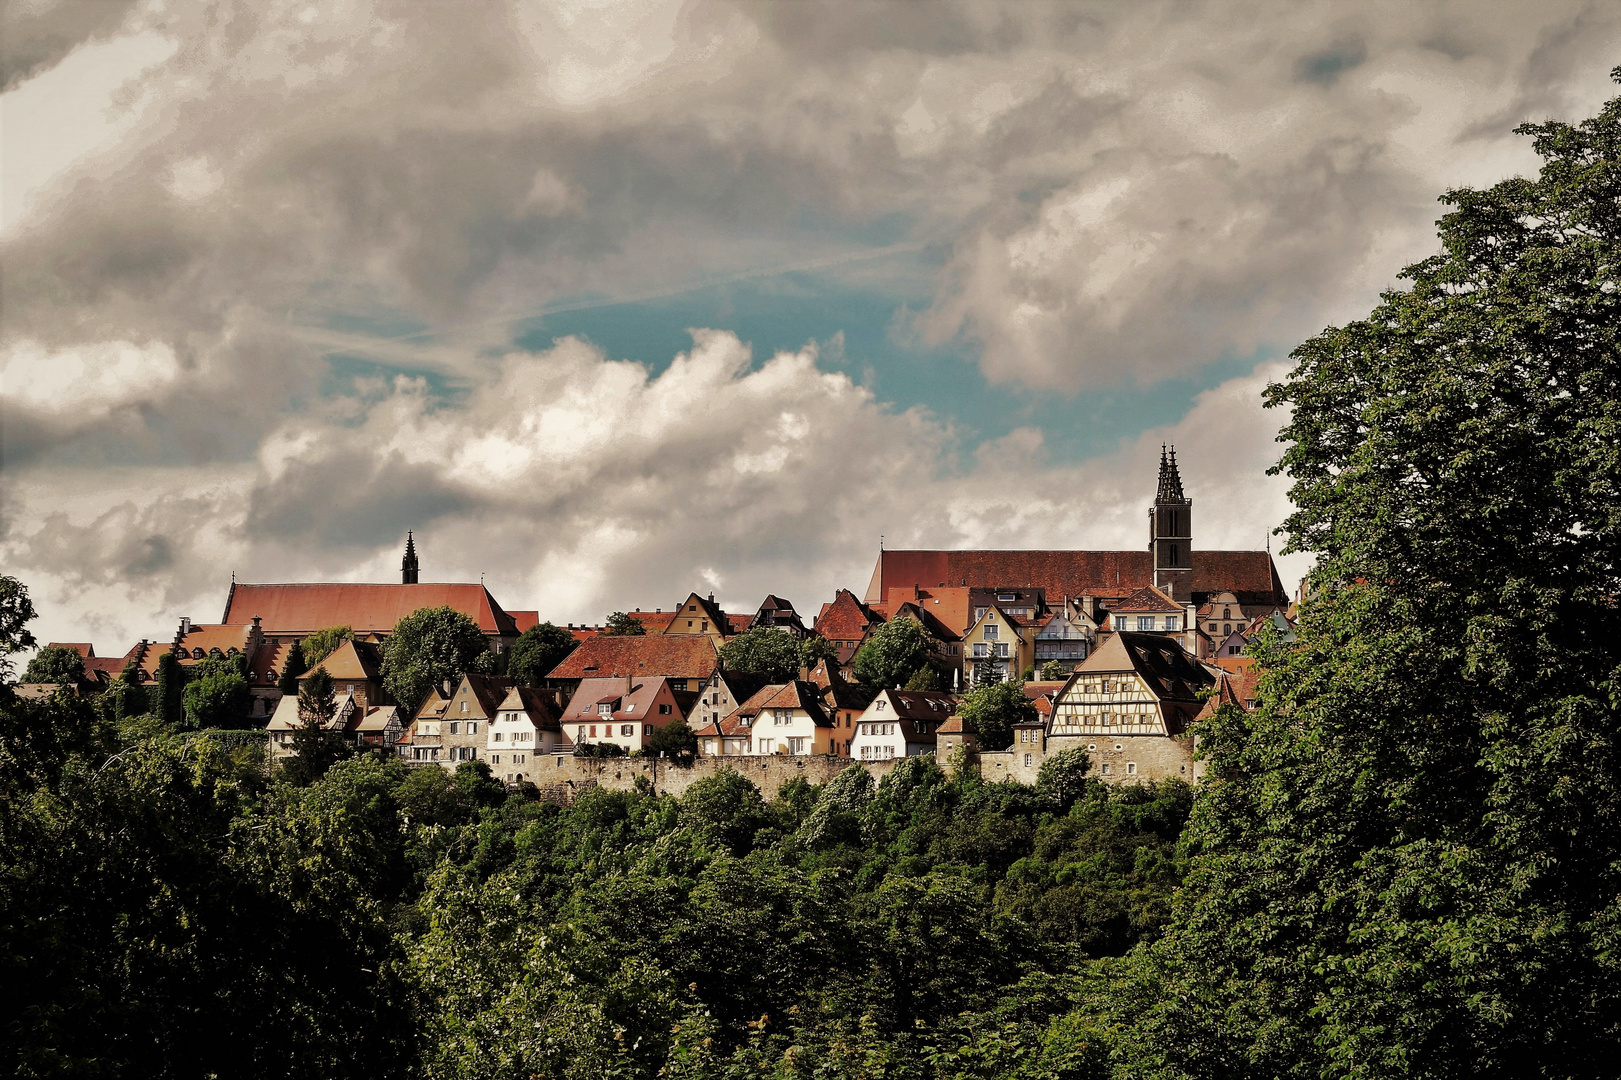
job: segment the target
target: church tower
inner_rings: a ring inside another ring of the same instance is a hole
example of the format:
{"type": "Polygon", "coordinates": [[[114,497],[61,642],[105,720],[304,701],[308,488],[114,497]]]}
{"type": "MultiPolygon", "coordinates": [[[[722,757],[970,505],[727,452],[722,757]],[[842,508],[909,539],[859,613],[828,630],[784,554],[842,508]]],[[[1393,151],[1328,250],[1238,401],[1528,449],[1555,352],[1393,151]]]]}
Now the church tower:
{"type": "Polygon", "coordinates": [[[402,560],[402,584],[417,584],[419,576],[419,566],[412,533],[408,531],[408,538],[404,556],[402,560]]]}
{"type": "Polygon", "coordinates": [[[1153,561],[1153,584],[1180,602],[1191,601],[1192,565],[1191,500],[1185,497],[1179,473],[1174,446],[1168,451],[1162,446],[1157,493],[1154,505],[1149,511],[1150,545],[1153,561]]]}

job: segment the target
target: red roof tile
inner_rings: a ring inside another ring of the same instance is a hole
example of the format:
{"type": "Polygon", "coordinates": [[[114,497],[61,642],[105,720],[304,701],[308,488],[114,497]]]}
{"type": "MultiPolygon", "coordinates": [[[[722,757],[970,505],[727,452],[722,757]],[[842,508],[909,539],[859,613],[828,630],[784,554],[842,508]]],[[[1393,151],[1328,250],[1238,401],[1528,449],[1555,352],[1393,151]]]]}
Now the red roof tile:
{"type": "Polygon", "coordinates": [[[448,606],[470,617],[486,635],[516,635],[513,620],[482,585],[445,583],[407,584],[335,583],[331,584],[232,584],[222,623],[247,625],[257,615],[266,635],[307,634],[326,627],[348,625],[358,634],[389,633],[402,618],[421,608],[448,606]]]}
{"type": "MultiPolygon", "coordinates": [[[[885,598],[891,589],[910,587],[1031,585],[1044,588],[1049,598],[1084,595],[1123,596],[1152,582],[1152,555],[1146,550],[1121,551],[1011,550],[886,550],[880,556],[868,594],[869,601],[885,598]]],[[[1267,551],[1200,551],[1192,552],[1194,593],[1233,590],[1243,602],[1288,602],[1288,596],[1267,551]]]]}
{"type": "Polygon", "coordinates": [[[586,639],[548,675],[554,679],[573,679],[636,676],[665,676],[673,678],[705,679],[715,670],[718,655],[711,638],[705,635],[641,635],[623,636],[598,634],[586,639]]]}
{"type": "Polygon", "coordinates": [[[814,623],[814,631],[822,637],[834,641],[842,640],[859,641],[870,630],[883,622],[883,617],[856,598],[850,590],[839,589],[833,602],[824,606],[814,623]]]}
{"type": "Polygon", "coordinates": [[[514,628],[519,634],[539,624],[539,618],[538,611],[513,611],[507,612],[513,622],[514,628]]]}

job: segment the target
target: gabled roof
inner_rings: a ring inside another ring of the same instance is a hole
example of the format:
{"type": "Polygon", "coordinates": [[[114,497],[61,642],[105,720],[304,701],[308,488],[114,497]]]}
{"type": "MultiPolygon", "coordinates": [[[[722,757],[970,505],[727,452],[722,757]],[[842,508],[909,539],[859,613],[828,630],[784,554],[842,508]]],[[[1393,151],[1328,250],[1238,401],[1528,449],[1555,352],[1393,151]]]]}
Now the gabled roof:
{"type": "MultiPolygon", "coordinates": [[[[927,589],[950,586],[1030,585],[1045,588],[1047,596],[1123,596],[1152,583],[1152,553],[1145,549],[1122,551],[1021,550],[886,550],[880,554],[866,596],[869,601],[883,599],[892,588],[915,586],[927,589]]],[[[1287,604],[1288,596],[1267,551],[1203,551],[1195,549],[1192,553],[1192,592],[1202,594],[1230,589],[1245,602],[1287,604]]]]}
{"type": "Polygon", "coordinates": [[[754,673],[744,673],[728,672],[723,668],[717,667],[714,678],[723,681],[726,689],[734,702],[744,702],[767,684],[769,680],[764,676],[754,673]]]}
{"type": "Polygon", "coordinates": [[[814,622],[814,631],[822,637],[831,640],[860,640],[867,632],[883,622],[883,617],[867,605],[858,600],[850,590],[838,589],[834,601],[824,606],[814,622]]]}
{"type": "Polygon", "coordinates": [[[726,633],[731,634],[742,633],[752,626],[755,616],[727,613],[725,617],[726,633]]]}
{"type": "Polygon", "coordinates": [[[1138,675],[1160,701],[1184,703],[1197,702],[1199,693],[1213,683],[1213,676],[1185,652],[1172,638],[1153,634],[1121,631],[1109,636],[1099,646],[1076,670],[1066,685],[1099,673],[1129,671],[1138,675]]]}
{"type": "Polygon", "coordinates": [[[514,628],[520,634],[540,623],[538,610],[525,610],[523,611],[511,611],[507,613],[512,620],[514,628]]]}
{"type": "Polygon", "coordinates": [[[775,688],[775,692],[766,697],[759,705],[759,709],[798,709],[804,711],[818,727],[832,727],[832,720],[822,704],[820,689],[808,681],[794,680],[775,688]]]}
{"type": "MultiPolygon", "coordinates": [[[[671,620],[667,632],[683,633],[687,632],[684,626],[677,626],[677,619],[707,619],[710,623],[712,631],[718,629],[723,635],[730,629],[727,613],[719,607],[712,597],[706,598],[693,591],[677,605],[671,616],[671,620]],[[696,611],[686,611],[689,606],[695,607],[696,611]]],[[[695,627],[693,633],[699,632],[695,627]]]]}
{"type": "MultiPolygon", "coordinates": [[[[200,648],[206,656],[216,649],[227,656],[233,648],[239,653],[248,652],[251,625],[192,624],[183,636],[178,635],[179,645],[191,654],[200,648]]],[[[176,656],[184,662],[195,662],[198,658],[193,655],[182,657],[176,656]]]]}
{"type": "Polygon", "coordinates": [[[648,634],[664,633],[674,616],[674,612],[667,612],[657,611],[651,612],[639,610],[626,612],[627,617],[637,621],[648,634]]]}
{"type": "Polygon", "coordinates": [[[411,584],[328,583],[324,584],[232,584],[221,623],[249,624],[255,616],[261,617],[261,628],[267,635],[306,634],[332,626],[348,625],[358,634],[391,632],[400,620],[418,609],[448,606],[470,617],[487,636],[517,634],[513,621],[482,585],[445,583],[411,584]]]}
{"type": "Polygon", "coordinates": [[[888,616],[888,622],[898,618],[909,618],[919,623],[925,632],[941,641],[952,642],[960,640],[962,635],[952,629],[935,616],[920,602],[907,601],[894,608],[888,616]]]}
{"type": "Polygon", "coordinates": [[[70,649],[78,653],[82,659],[88,660],[95,657],[93,645],[88,643],[50,642],[44,648],[63,648],[70,649]]]}
{"type": "Polygon", "coordinates": [[[1161,590],[1151,585],[1134,590],[1129,596],[1112,605],[1111,612],[1136,614],[1143,613],[1175,613],[1183,611],[1183,607],[1161,590]]]}
{"type": "Polygon", "coordinates": [[[880,692],[878,697],[886,700],[889,706],[885,719],[944,721],[953,715],[956,707],[956,699],[952,694],[941,691],[919,691],[887,689],[880,692]]]}
{"type": "Polygon", "coordinates": [[[624,678],[592,678],[583,680],[566,706],[559,720],[564,723],[591,722],[599,719],[598,705],[605,703],[613,705],[612,720],[642,721],[651,715],[657,716],[652,707],[661,692],[669,690],[667,681],[662,677],[631,678],[628,689],[624,678]]]}
{"type": "Polygon", "coordinates": [[[558,713],[550,696],[532,687],[516,686],[510,689],[498,708],[499,712],[522,712],[539,730],[558,730],[558,713]]]}
{"type": "Polygon", "coordinates": [[[850,682],[836,665],[831,665],[827,659],[822,659],[808,672],[809,680],[821,690],[824,705],[831,710],[864,710],[873,698],[873,694],[859,684],[850,682]]]}
{"type": "Polygon", "coordinates": [[[764,702],[783,689],[783,684],[771,684],[762,687],[730,713],[717,722],[705,725],[696,732],[700,735],[734,735],[751,733],[753,729],[753,722],[758,716],[764,702]]]}
{"type": "Polygon", "coordinates": [[[636,676],[665,676],[673,678],[706,679],[717,665],[717,652],[711,638],[705,635],[646,635],[624,636],[599,634],[586,639],[547,676],[552,679],[576,679],[636,676]]]}
{"type": "MultiPolygon", "coordinates": [[[[334,681],[355,680],[375,680],[380,678],[382,658],[380,646],[372,643],[344,640],[333,653],[312,667],[306,678],[317,669],[324,669],[334,681]]],[[[264,650],[256,650],[256,656],[262,654],[264,650]]]]}

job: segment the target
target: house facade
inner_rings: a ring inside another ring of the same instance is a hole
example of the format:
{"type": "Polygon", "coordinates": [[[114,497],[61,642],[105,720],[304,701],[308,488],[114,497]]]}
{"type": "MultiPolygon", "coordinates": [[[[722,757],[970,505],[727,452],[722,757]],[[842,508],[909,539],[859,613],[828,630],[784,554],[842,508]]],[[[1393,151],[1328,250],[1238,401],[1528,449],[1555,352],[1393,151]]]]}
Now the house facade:
{"type": "Polygon", "coordinates": [[[1034,657],[1034,626],[1021,617],[1007,614],[994,604],[985,608],[963,637],[962,684],[969,686],[1018,678],[1026,667],[1032,665],[1034,657]]]}
{"type": "Polygon", "coordinates": [[[535,688],[514,686],[508,690],[489,724],[485,755],[494,777],[509,785],[537,781],[541,756],[572,751],[572,744],[564,737],[557,704],[551,693],[535,688]]]}
{"type": "Polygon", "coordinates": [[[768,688],[749,702],[757,711],[750,721],[754,754],[802,756],[833,753],[834,732],[833,721],[823,706],[819,690],[813,683],[797,679],[788,683],[768,688]]]}
{"type": "Polygon", "coordinates": [[[1094,773],[1110,783],[1169,778],[1194,780],[1193,739],[1188,729],[1203,706],[1201,694],[1213,685],[1213,676],[1170,638],[1159,634],[1121,632],[1110,635],[1055,694],[1045,750],[1050,752],[1080,745],[1089,752],[1094,773]]]}
{"type": "Polygon", "coordinates": [[[572,747],[581,744],[614,744],[629,752],[644,750],[657,729],[683,717],[683,703],[668,679],[661,677],[646,678],[596,678],[583,680],[570,698],[559,721],[563,739],[572,747]]]}
{"type": "Polygon", "coordinates": [[[935,753],[940,730],[954,715],[955,700],[951,693],[886,689],[881,691],[855,721],[855,728],[847,756],[859,761],[873,761],[935,753]]]}
{"type": "Polygon", "coordinates": [[[435,763],[452,772],[460,763],[481,759],[488,741],[489,726],[513,684],[510,679],[467,673],[446,695],[441,688],[434,690],[419,708],[410,728],[410,740],[399,748],[402,756],[416,764],[435,763]]]}

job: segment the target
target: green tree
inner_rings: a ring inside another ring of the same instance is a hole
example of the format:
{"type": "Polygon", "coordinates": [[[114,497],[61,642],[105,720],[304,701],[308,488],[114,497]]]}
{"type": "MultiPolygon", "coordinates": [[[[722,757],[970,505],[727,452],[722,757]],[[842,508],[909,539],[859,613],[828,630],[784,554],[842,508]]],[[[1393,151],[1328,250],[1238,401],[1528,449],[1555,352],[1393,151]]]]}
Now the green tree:
{"type": "Polygon", "coordinates": [[[608,617],[603,631],[605,635],[624,636],[645,635],[646,630],[640,621],[631,617],[622,611],[614,611],[608,617]]]}
{"type": "Polygon", "coordinates": [[[691,761],[697,752],[698,746],[696,735],[684,719],[677,717],[668,723],[654,729],[648,741],[648,751],[653,754],[664,754],[683,761],[691,761]]]}
{"type": "Polygon", "coordinates": [[[719,658],[726,671],[742,674],[752,674],[765,679],[770,683],[783,683],[796,677],[802,661],[800,644],[790,633],[771,627],[755,627],[735,636],[724,643],[719,650],[719,658]]]}
{"type": "Polygon", "coordinates": [[[336,715],[337,705],[333,681],[324,668],[317,667],[313,673],[303,679],[298,696],[299,725],[292,732],[293,754],[283,762],[283,777],[296,787],[306,787],[322,778],[333,765],[351,754],[352,747],[340,734],[329,729],[336,715]]]}
{"type": "Polygon", "coordinates": [[[932,666],[926,665],[915,670],[906,682],[904,688],[908,690],[935,691],[942,689],[939,675],[932,666]]]}
{"type": "Polygon", "coordinates": [[[324,628],[304,637],[300,643],[304,662],[308,665],[318,665],[340,647],[344,641],[351,641],[355,638],[351,627],[344,625],[324,628]]]}
{"type": "Polygon", "coordinates": [[[17,578],[0,574],[0,680],[9,681],[13,668],[11,656],[35,647],[37,642],[26,625],[37,616],[26,587],[17,578]]]}
{"type": "Polygon", "coordinates": [[[435,608],[422,608],[401,619],[384,646],[382,669],[384,687],[407,715],[413,715],[434,688],[447,689],[469,672],[485,673],[494,660],[481,630],[470,618],[447,605],[435,608]]]}
{"type": "Polygon", "coordinates": [[[188,682],[183,691],[183,706],[188,726],[202,728],[239,726],[246,718],[252,706],[251,688],[245,678],[235,673],[213,673],[188,682]]]}
{"type": "Polygon", "coordinates": [[[823,660],[836,660],[839,654],[839,646],[817,634],[812,634],[805,638],[800,647],[801,665],[808,668],[813,668],[823,660]]]}
{"type": "Polygon", "coordinates": [[[1034,704],[1026,697],[1021,683],[1003,682],[978,686],[968,692],[959,704],[958,713],[976,735],[981,750],[1000,751],[1011,745],[1013,737],[1012,725],[1033,720],[1036,715],[1034,704]]]}
{"type": "Polygon", "coordinates": [[[1367,318],[1325,331],[1296,349],[1292,374],[1267,391],[1267,404],[1289,408],[1280,467],[1293,480],[1287,550],[1315,552],[1314,590],[1292,647],[1270,633],[1251,647],[1264,674],[1256,713],[1223,707],[1200,734],[1208,776],[1188,829],[1197,851],[1174,922],[1144,965],[1149,1002],[1136,1029],[1143,1074],[1194,1075],[1240,1070],[1253,1076],[1606,1076],[1621,1056],[1621,1028],[1592,1020],[1621,1010],[1621,609],[1621,248],[1621,98],[1584,123],[1525,125],[1543,162],[1538,175],[1446,194],[1439,253],[1413,266],[1367,318]]]}
{"type": "Polygon", "coordinates": [[[573,651],[577,643],[568,631],[549,622],[544,622],[528,628],[520,635],[510,651],[507,674],[521,685],[536,686],[573,651]]]}
{"type": "Polygon", "coordinates": [[[149,708],[148,694],[139,677],[140,668],[132,658],[126,664],[108,692],[113,720],[120,720],[145,714],[149,708]]]}
{"type": "Polygon", "coordinates": [[[913,619],[899,618],[890,620],[873,632],[857,652],[852,665],[858,677],[870,686],[877,688],[893,688],[902,686],[918,669],[928,665],[930,653],[926,636],[921,626],[913,619]]]}
{"type": "Polygon", "coordinates": [[[284,696],[296,696],[299,691],[299,680],[309,671],[309,665],[305,658],[301,641],[295,641],[290,647],[283,664],[283,669],[278,678],[278,688],[284,696]]]}
{"type": "Polygon", "coordinates": [[[154,686],[149,698],[154,713],[162,722],[173,727],[181,727],[185,721],[183,694],[187,675],[171,649],[159,655],[154,676],[154,686]]]}
{"type": "Polygon", "coordinates": [[[1070,673],[1060,661],[1054,660],[1048,660],[1042,666],[1040,674],[1042,681],[1058,681],[1066,678],[1070,673]]]}
{"type": "Polygon", "coordinates": [[[22,682],[30,683],[77,684],[85,679],[85,668],[82,656],[74,649],[62,646],[45,646],[31,659],[25,671],[22,682]]]}

